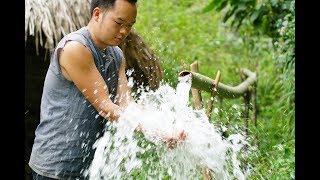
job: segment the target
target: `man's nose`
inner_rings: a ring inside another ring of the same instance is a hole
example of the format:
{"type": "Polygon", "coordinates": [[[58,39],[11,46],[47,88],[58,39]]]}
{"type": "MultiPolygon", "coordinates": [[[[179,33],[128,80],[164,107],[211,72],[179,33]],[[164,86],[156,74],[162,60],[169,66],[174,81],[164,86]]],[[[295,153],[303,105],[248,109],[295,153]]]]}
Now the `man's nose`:
{"type": "Polygon", "coordinates": [[[130,32],[131,28],[126,26],[121,26],[120,31],[121,34],[126,34],[130,32]]]}

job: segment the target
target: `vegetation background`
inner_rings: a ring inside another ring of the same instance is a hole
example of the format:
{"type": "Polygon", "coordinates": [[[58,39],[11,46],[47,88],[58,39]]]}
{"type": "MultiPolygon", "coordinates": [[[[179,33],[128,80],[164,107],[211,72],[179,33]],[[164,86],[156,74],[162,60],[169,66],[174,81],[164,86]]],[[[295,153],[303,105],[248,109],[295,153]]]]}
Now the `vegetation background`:
{"type": "MultiPolygon", "coordinates": [[[[134,28],[145,40],[156,53],[161,61],[165,74],[165,81],[173,86],[177,85],[178,73],[184,69],[183,64],[189,65],[198,60],[200,73],[214,79],[218,70],[222,73],[220,82],[229,85],[234,86],[240,83],[239,68],[246,68],[257,73],[258,78],[257,91],[257,125],[249,124],[249,134],[254,137],[258,149],[247,161],[254,165],[254,170],[248,179],[295,179],[295,0],[265,0],[261,1],[253,0],[196,0],[173,1],[167,0],[159,1],[155,0],[139,1],[139,15],[134,28]]],[[[229,127],[229,131],[233,131],[235,126],[244,126],[241,114],[237,113],[243,106],[242,99],[225,100],[223,108],[219,110],[222,115],[221,119],[215,113],[211,118],[212,123],[223,123],[229,127]]],[[[209,94],[202,93],[204,99],[209,99],[209,94]]]]}

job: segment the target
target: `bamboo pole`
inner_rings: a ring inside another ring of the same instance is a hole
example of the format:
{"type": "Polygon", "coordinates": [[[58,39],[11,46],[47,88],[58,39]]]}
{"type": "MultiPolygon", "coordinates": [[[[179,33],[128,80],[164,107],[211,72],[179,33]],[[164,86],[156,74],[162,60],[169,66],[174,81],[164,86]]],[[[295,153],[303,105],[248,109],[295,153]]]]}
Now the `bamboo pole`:
{"type": "MultiPolygon", "coordinates": [[[[203,108],[202,99],[200,90],[199,90],[195,88],[191,88],[191,92],[194,100],[195,109],[199,110],[203,108]]],[[[196,72],[198,73],[199,71],[198,62],[196,61],[191,64],[190,65],[190,69],[192,72],[196,72]]]]}
{"type": "MultiPolygon", "coordinates": [[[[257,79],[256,77],[256,73],[252,72],[251,71],[247,69],[241,68],[240,70],[247,78],[247,79],[235,87],[226,85],[220,82],[216,88],[217,88],[217,96],[218,96],[226,98],[237,98],[244,95],[244,93],[248,91],[250,86],[254,84],[255,83],[257,79]]],[[[212,85],[215,84],[215,80],[212,79],[199,73],[194,72],[185,70],[181,72],[180,71],[179,76],[185,76],[189,74],[191,74],[192,80],[192,87],[197,89],[206,91],[207,92],[211,92],[212,90],[212,85]]]]}

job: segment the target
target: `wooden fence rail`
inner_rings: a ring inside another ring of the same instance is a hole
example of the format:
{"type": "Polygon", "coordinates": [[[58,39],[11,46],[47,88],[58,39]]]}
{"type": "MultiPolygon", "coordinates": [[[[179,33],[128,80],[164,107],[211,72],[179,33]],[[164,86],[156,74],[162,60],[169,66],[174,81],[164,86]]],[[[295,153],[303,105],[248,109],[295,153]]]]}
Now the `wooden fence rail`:
{"type": "Polygon", "coordinates": [[[255,126],[257,117],[256,112],[256,95],[257,77],[256,73],[249,70],[245,68],[240,68],[240,74],[242,82],[236,86],[232,86],[224,84],[225,83],[220,82],[220,72],[219,70],[215,79],[215,80],[209,77],[205,76],[198,72],[198,64],[196,60],[195,62],[190,65],[191,70],[184,70],[179,73],[180,77],[184,76],[191,75],[192,83],[191,88],[192,86],[192,95],[194,99],[196,109],[200,109],[203,108],[202,98],[201,95],[201,91],[205,91],[211,93],[211,97],[209,101],[207,110],[207,114],[210,120],[211,115],[213,99],[215,96],[219,97],[219,101],[221,102],[223,98],[231,99],[243,97],[245,102],[244,119],[244,131],[246,135],[248,132],[248,124],[250,104],[252,98],[252,120],[255,126]]]}

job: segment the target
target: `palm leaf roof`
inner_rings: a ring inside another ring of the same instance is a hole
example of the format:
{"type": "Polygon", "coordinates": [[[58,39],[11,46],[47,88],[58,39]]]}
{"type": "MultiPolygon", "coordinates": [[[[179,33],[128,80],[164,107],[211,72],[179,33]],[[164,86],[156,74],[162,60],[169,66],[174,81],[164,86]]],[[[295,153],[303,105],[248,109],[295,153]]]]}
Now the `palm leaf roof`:
{"type": "Polygon", "coordinates": [[[27,41],[28,36],[34,36],[36,49],[38,49],[39,45],[46,49],[53,49],[57,42],[65,35],[84,26],[89,22],[90,18],[89,12],[90,4],[89,0],[25,0],[25,42],[27,41]]]}

